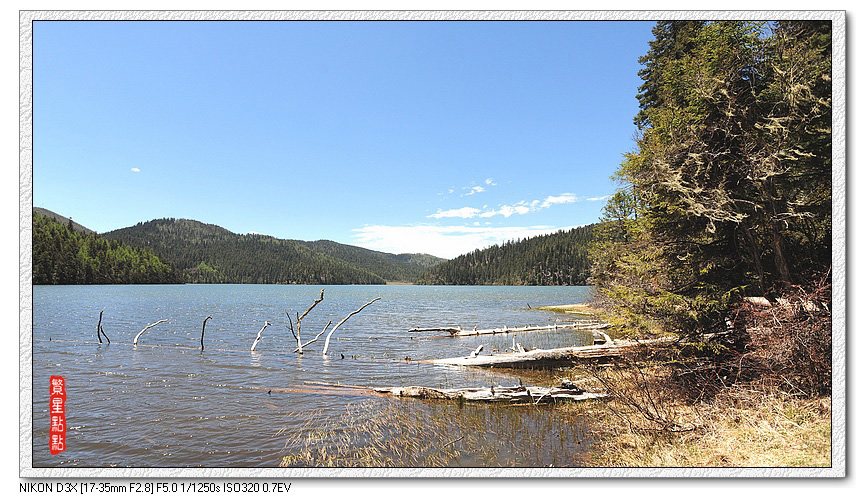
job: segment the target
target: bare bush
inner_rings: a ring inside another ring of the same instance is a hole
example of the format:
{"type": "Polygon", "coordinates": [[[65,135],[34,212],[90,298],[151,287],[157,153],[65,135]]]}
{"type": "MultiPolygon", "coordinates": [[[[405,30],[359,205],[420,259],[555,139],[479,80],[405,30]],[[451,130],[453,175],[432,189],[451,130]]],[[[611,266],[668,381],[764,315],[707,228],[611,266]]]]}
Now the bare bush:
{"type": "Polygon", "coordinates": [[[743,352],[735,358],[734,382],[772,390],[776,389],[796,396],[811,397],[831,393],[832,336],[831,323],[831,288],[824,278],[811,291],[801,287],[792,287],[771,306],[765,307],[745,302],[736,310],[734,324],[743,336],[743,352]]]}

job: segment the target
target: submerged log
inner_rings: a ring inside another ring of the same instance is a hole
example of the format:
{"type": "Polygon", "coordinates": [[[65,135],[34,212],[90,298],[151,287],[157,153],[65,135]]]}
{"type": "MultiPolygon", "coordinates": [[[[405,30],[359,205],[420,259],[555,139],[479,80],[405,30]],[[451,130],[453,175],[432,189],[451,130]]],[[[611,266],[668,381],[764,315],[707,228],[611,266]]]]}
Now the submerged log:
{"type": "Polygon", "coordinates": [[[605,397],[605,393],[588,392],[572,384],[571,385],[551,388],[534,386],[492,386],[484,388],[437,389],[428,387],[414,386],[378,388],[374,391],[378,393],[401,397],[411,397],[423,399],[436,399],[482,402],[525,403],[551,403],[567,401],[581,401],[605,397]]]}
{"type": "Polygon", "coordinates": [[[409,330],[409,332],[447,332],[453,335],[463,330],[458,326],[456,327],[440,327],[422,328],[416,327],[409,330]]]}
{"type": "Polygon", "coordinates": [[[634,352],[648,346],[657,346],[673,344],[675,338],[661,338],[641,341],[611,341],[605,344],[529,351],[508,353],[428,360],[423,361],[423,363],[458,366],[513,368],[551,368],[576,364],[585,361],[606,361],[634,352]]]}

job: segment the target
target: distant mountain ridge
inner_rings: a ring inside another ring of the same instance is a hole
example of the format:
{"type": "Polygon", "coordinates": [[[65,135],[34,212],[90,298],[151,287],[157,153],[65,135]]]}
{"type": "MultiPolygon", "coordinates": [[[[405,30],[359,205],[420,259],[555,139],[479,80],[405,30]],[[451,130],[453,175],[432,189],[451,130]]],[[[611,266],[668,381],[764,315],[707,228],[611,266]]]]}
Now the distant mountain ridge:
{"type": "Polygon", "coordinates": [[[591,263],[588,256],[588,246],[593,239],[595,225],[588,225],[537,237],[512,241],[471,252],[441,263],[429,269],[418,279],[418,283],[438,285],[586,285],[590,272],[591,263]]]}
{"type": "Polygon", "coordinates": [[[386,253],[355,246],[343,244],[328,240],[307,241],[295,241],[315,251],[350,263],[373,272],[388,281],[413,282],[427,269],[446,260],[427,254],[411,254],[407,253],[399,254],[386,253]]]}
{"type": "Polygon", "coordinates": [[[445,260],[428,255],[390,254],[324,240],[310,242],[275,238],[271,236],[254,234],[237,234],[218,226],[193,220],[167,218],[150,221],[105,233],[104,237],[151,250],[161,258],[172,263],[192,283],[292,283],[315,284],[383,284],[389,281],[414,281],[431,265],[445,260]]]}

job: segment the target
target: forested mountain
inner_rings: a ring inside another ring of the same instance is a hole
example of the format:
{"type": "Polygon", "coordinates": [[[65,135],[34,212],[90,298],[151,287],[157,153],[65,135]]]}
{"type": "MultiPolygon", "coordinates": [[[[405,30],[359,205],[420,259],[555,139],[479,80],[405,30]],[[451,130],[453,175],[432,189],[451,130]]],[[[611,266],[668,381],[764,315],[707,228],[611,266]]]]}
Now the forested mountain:
{"type": "Polygon", "coordinates": [[[152,249],[155,253],[176,265],[190,283],[235,283],[384,284],[385,280],[379,276],[351,264],[314,251],[295,241],[277,239],[270,236],[252,234],[240,235],[215,225],[184,219],[159,219],[106,233],[106,237],[122,241],[135,246],[152,249]]]}
{"type": "MultiPolygon", "coordinates": [[[[50,218],[64,225],[68,225],[70,218],[65,217],[47,209],[38,207],[34,207],[33,210],[40,215],[47,218],[50,218]]],[[[96,233],[95,231],[81,225],[76,222],[72,221],[72,228],[77,231],[85,234],[96,233]]]]}
{"type": "Polygon", "coordinates": [[[327,241],[308,242],[278,239],[267,235],[236,234],[218,226],[185,219],[159,219],[106,233],[106,237],[122,241],[135,246],[148,248],[178,267],[190,283],[291,283],[324,284],[383,284],[390,280],[413,280],[424,269],[409,259],[400,262],[401,255],[392,255],[327,241]]]}
{"type": "Polygon", "coordinates": [[[33,210],[33,284],[109,284],[132,283],[178,283],[182,281],[180,274],[148,250],[129,246],[116,240],[108,240],[90,231],[86,233],[75,229],[70,219],[62,223],[53,218],[44,216],[33,210]]]}
{"type": "Polygon", "coordinates": [[[594,224],[556,233],[505,243],[463,255],[435,266],[421,276],[419,283],[437,285],[585,285],[590,269],[590,263],[587,252],[594,233],[594,224]]]}
{"type": "Polygon", "coordinates": [[[736,21],[667,21],[656,24],[648,53],[641,60],[640,110],[635,120],[640,129],[635,151],[626,155],[617,173],[622,186],[608,203],[593,251],[593,279],[603,295],[638,327],[651,320],[668,330],[689,334],[725,330],[731,311],[745,296],[762,295],[771,299],[797,288],[819,288],[830,280],[832,248],[832,166],[831,162],[832,104],[831,22],[825,21],[783,21],[772,23],[736,21]]]}
{"type": "Polygon", "coordinates": [[[346,262],[374,273],[387,281],[413,282],[428,268],[446,260],[425,254],[394,254],[375,251],[355,246],[347,245],[328,240],[308,241],[295,241],[317,252],[346,262]]]}

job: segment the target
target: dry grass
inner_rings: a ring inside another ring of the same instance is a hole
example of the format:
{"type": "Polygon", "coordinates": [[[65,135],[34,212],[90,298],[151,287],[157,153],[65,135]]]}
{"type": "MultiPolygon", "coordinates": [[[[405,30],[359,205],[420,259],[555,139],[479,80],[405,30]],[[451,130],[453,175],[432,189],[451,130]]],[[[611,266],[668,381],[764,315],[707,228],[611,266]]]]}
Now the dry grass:
{"type": "Polygon", "coordinates": [[[583,466],[590,443],[585,432],[581,415],[532,406],[495,406],[383,398],[348,406],[345,415],[327,418],[312,416],[298,427],[285,429],[293,435],[288,437],[282,466],[291,467],[548,467],[583,466]]]}
{"type": "Polygon", "coordinates": [[[831,414],[829,397],[802,399],[778,392],[771,393],[740,388],[727,388],[709,401],[691,404],[645,388],[653,384],[649,377],[665,378],[656,371],[616,373],[618,380],[631,376],[631,382],[622,383],[612,399],[567,407],[566,410],[579,411],[591,419],[596,441],[588,465],[603,467],[827,467],[831,465],[831,414]]]}
{"type": "Polygon", "coordinates": [[[602,313],[600,309],[592,306],[586,303],[581,303],[577,304],[549,305],[534,307],[538,310],[578,315],[596,315],[602,313]]]}

